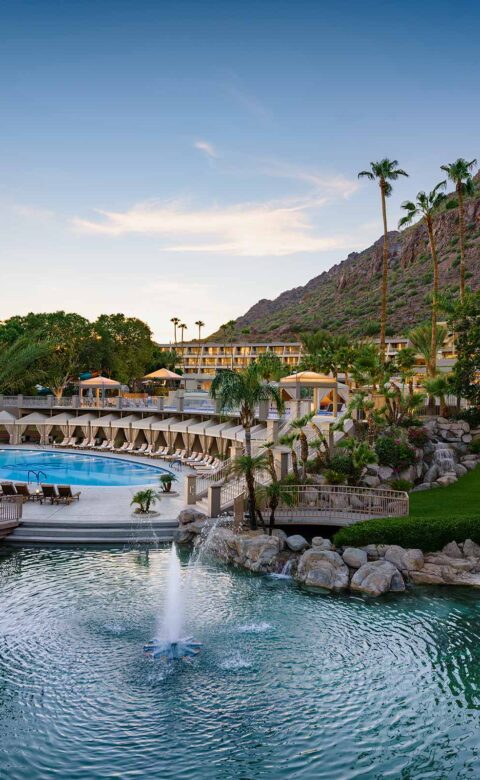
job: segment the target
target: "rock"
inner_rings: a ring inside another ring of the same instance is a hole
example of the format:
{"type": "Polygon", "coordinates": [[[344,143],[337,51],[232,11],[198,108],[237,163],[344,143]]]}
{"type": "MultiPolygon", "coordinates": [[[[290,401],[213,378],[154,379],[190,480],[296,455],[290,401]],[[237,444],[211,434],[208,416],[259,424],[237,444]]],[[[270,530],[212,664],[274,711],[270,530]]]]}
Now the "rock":
{"type": "Polygon", "coordinates": [[[416,478],[416,470],[415,466],[410,466],[407,468],[399,474],[399,478],[402,479],[406,480],[412,483],[414,483],[416,478]]]}
{"type": "Polygon", "coordinates": [[[182,510],[177,517],[179,524],[187,524],[199,520],[206,519],[206,515],[193,507],[182,510]]]}
{"type": "Polygon", "coordinates": [[[442,552],[451,558],[463,559],[463,554],[457,543],[458,542],[453,541],[443,547],[442,552]]]}
{"type": "Polygon", "coordinates": [[[287,547],[291,550],[295,552],[300,552],[304,550],[309,546],[307,540],[302,536],[298,534],[287,537],[286,542],[287,547]]]}
{"type": "Polygon", "coordinates": [[[280,539],[283,543],[283,547],[282,550],[285,546],[286,540],[287,540],[287,536],[286,532],[281,529],[273,529],[272,535],[280,539]]]}
{"type": "Polygon", "coordinates": [[[367,553],[363,550],[359,548],[348,547],[344,551],[342,556],[343,560],[349,567],[357,569],[363,565],[367,563],[367,553]]]}
{"type": "Polygon", "coordinates": [[[410,492],[414,493],[415,492],[421,492],[425,490],[430,490],[434,485],[438,487],[435,483],[428,483],[424,482],[414,487],[410,492]]]}
{"type": "Polygon", "coordinates": [[[463,462],[463,466],[468,470],[472,470],[477,466],[477,462],[475,461],[470,460],[466,460],[464,461],[463,462]]]}
{"type": "Polygon", "coordinates": [[[215,527],[208,536],[208,550],[214,555],[225,561],[232,560],[235,550],[236,537],[233,531],[229,529],[220,527],[215,527]]]}
{"type": "Polygon", "coordinates": [[[417,570],[422,569],[424,565],[424,557],[423,552],[419,549],[405,549],[397,545],[391,545],[387,547],[384,557],[386,561],[390,562],[397,568],[402,571],[417,570]]]}
{"type": "Polygon", "coordinates": [[[437,553],[431,553],[425,556],[425,565],[441,567],[443,569],[449,569],[453,571],[471,571],[473,564],[471,559],[455,558],[448,556],[441,552],[437,553]]]}
{"type": "Polygon", "coordinates": [[[366,468],[366,473],[370,475],[377,476],[379,473],[381,467],[376,463],[371,463],[373,464],[368,464],[366,468]]]}
{"type": "Polygon", "coordinates": [[[424,475],[423,480],[426,483],[433,482],[440,477],[438,466],[434,464],[428,468],[424,475]]]}
{"type": "Polygon", "coordinates": [[[330,550],[320,550],[317,548],[313,548],[303,553],[298,563],[296,576],[299,581],[308,586],[323,588],[329,590],[341,590],[348,587],[349,577],[349,572],[348,568],[338,553],[330,550]]]}
{"type": "Polygon", "coordinates": [[[377,546],[373,544],[370,544],[360,548],[366,552],[368,561],[374,561],[378,560],[379,556],[378,549],[377,551],[377,546]]]}
{"type": "Polygon", "coordinates": [[[470,443],[472,440],[472,435],[468,433],[466,433],[462,435],[462,442],[465,443],[470,443]]]}
{"type": "Polygon", "coordinates": [[[467,472],[467,468],[464,466],[460,464],[455,464],[455,473],[457,477],[464,476],[467,472]]]}
{"type": "Polygon", "coordinates": [[[313,537],[312,542],[312,547],[318,550],[334,550],[335,548],[331,540],[327,539],[317,536],[318,537],[313,537]]]}
{"type": "Polygon", "coordinates": [[[388,466],[381,466],[378,471],[378,475],[381,481],[385,482],[389,481],[392,477],[393,473],[394,473],[392,468],[388,466]]]}
{"type": "Polygon", "coordinates": [[[275,570],[275,558],[280,552],[283,545],[283,541],[277,537],[264,534],[260,534],[255,536],[244,535],[236,536],[234,542],[237,553],[237,558],[235,562],[240,564],[251,571],[258,572],[266,572],[275,570]]]}
{"type": "Polygon", "coordinates": [[[367,487],[373,488],[378,487],[381,483],[379,476],[369,475],[368,474],[362,479],[362,483],[367,487]]]}
{"type": "Polygon", "coordinates": [[[464,542],[463,549],[463,554],[467,557],[480,557],[480,545],[469,539],[464,542]]]}
{"type": "Polygon", "coordinates": [[[450,473],[449,473],[445,475],[436,480],[436,484],[440,486],[447,486],[456,482],[457,478],[456,474],[450,473]]]}
{"type": "Polygon", "coordinates": [[[367,563],[357,570],[353,576],[350,584],[351,590],[358,591],[373,596],[378,596],[386,592],[391,591],[397,592],[405,590],[405,584],[401,574],[393,564],[387,561],[380,560],[367,563]]]}

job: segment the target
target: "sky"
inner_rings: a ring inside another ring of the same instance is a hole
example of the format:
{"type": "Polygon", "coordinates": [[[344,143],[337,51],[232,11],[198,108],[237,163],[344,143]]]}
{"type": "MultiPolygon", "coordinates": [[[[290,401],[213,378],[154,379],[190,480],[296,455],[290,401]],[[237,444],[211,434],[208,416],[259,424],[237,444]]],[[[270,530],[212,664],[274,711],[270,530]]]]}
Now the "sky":
{"type": "Polygon", "coordinates": [[[70,310],[94,319],[99,313],[120,312],[146,320],[159,340],[172,339],[171,317],[177,316],[188,325],[185,337],[196,335],[195,320],[205,321],[205,335],[255,303],[302,284],[378,238],[382,230],[377,187],[356,175],[373,160],[392,157],[411,175],[397,184],[389,203],[389,226],[396,227],[401,202],[442,179],[439,166],[460,157],[480,157],[478,145],[480,121],[478,36],[480,5],[472,0],[425,0],[421,2],[378,0],[213,1],[159,0],[2,0],[0,7],[0,319],[30,311],[70,310]]]}

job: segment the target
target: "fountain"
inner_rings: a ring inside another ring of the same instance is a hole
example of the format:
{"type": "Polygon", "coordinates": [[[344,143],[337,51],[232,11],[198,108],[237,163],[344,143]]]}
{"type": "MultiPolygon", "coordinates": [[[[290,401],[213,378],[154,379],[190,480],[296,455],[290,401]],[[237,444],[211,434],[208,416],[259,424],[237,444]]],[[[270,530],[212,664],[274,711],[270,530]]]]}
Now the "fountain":
{"type": "Polygon", "coordinates": [[[200,652],[201,644],[190,637],[182,637],[183,611],[183,596],[181,582],[181,568],[175,545],[172,545],[169,560],[167,579],[167,589],[165,611],[160,632],[162,639],[154,639],[144,645],[144,653],[152,659],[161,659],[170,663],[176,660],[189,660],[200,652]]]}
{"type": "Polygon", "coordinates": [[[434,445],[434,450],[433,463],[437,466],[440,477],[448,473],[455,473],[455,458],[451,448],[446,444],[439,442],[434,445]]]}

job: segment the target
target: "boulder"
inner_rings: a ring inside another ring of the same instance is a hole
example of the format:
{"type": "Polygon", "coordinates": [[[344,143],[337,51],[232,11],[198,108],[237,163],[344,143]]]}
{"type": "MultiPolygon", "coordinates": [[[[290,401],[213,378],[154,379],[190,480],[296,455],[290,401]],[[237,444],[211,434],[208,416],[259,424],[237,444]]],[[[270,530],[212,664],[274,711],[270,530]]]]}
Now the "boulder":
{"type": "Polygon", "coordinates": [[[317,548],[312,548],[303,553],[298,563],[296,576],[299,581],[307,586],[323,588],[329,590],[341,590],[348,587],[349,577],[349,572],[348,568],[338,553],[330,550],[320,550],[317,548]]]}
{"type": "Polygon", "coordinates": [[[374,561],[378,560],[379,556],[378,550],[376,545],[372,544],[370,544],[360,548],[366,552],[368,561],[374,561]]]}
{"type": "Polygon", "coordinates": [[[472,435],[468,433],[464,433],[462,436],[462,442],[465,443],[470,443],[472,440],[472,435]]]}
{"type": "Polygon", "coordinates": [[[236,540],[240,537],[236,537],[233,531],[229,529],[221,527],[215,527],[208,536],[208,550],[214,555],[225,561],[231,561],[236,553],[235,546],[236,540]]]}
{"type": "Polygon", "coordinates": [[[426,490],[430,490],[434,486],[438,487],[439,486],[434,483],[430,483],[424,482],[414,487],[410,492],[421,492],[426,490]]]}
{"type": "Polygon", "coordinates": [[[183,525],[197,521],[206,519],[206,515],[202,512],[193,507],[189,507],[181,511],[177,517],[179,524],[183,525]]]}
{"type": "Polygon", "coordinates": [[[368,464],[366,467],[366,473],[374,476],[378,475],[381,468],[379,464],[375,463],[371,463],[373,464],[368,464]]]}
{"type": "Polygon", "coordinates": [[[335,548],[333,544],[330,539],[325,539],[319,536],[317,536],[312,538],[312,547],[319,550],[334,550],[335,548]]]}
{"type": "Polygon", "coordinates": [[[457,481],[457,477],[456,474],[452,473],[448,473],[443,476],[437,479],[435,484],[437,484],[440,486],[447,486],[451,484],[453,484],[457,481]]]}
{"type": "Polygon", "coordinates": [[[282,541],[283,545],[282,550],[285,546],[287,536],[286,532],[281,529],[273,529],[272,535],[278,538],[282,541]]]}
{"type": "Polygon", "coordinates": [[[379,477],[375,475],[371,475],[367,474],[367,475],[363,477],[362,482],[366,487],[374,488],[379,486],[381,483],[381,481],[379,477]]]}
{"type": "Polygon", "coordinates": [[[405,590],[405,584],[401,574],[398,570],[391,562],[380,560],[367,563],[357,570],[353,576],[350,585],[352,590],[364,593],[371,596],[378,596],[386,592],[391,591],[397,592],[405,590]]]}
{"type": "Polygon", "coordinates": [[[385,482],[389,481],[392,477],[394,472],[393,473],[393,468],[392,468],[388,466],[381,466],[378,471],[378,475],[381,481],[385,482]]]}
{"type": "Polygon", "coordinates": [[[404,470],[399,474],[399,478],[414,483],[416,478],[416,470],[415,466],[410,466],[404,470]]]}
{"type": "Polygon", "coordinates": [[[287,537],[286,542],[287,547],[294,552],[300,552],[304,550],[309,546],[307,541],[302,535],[296,534],[291,536],[287,537]]]}
{"type": "Polygon", "coordinates": [[[396,545],[391,545],[387,547],[384,556],[385,560],[393,564],[398,569],[403,572],[422,569],[424,565],[424,557],[423,552],[419,549],[406,549],[396,545]]]}
{"type": "Polygon", "coordinates": [[[367,554],[364,550],[359,548],[347,547],[344,551],[342,557],[344,562],[348,566],[355,569],[359,568],[363,565],[367,563],[367,554]]]}
{"type": "Polygon", "coordinates": [[[464,460],[463,462],[463,466],[468,470],[473,470],[477,465],[477,461],[468,460],[464,460]]]}
{"type": "Polygon", "coordinates": [[[423,480],[424,483],[434,482],[440,475],[438,467],[436,464],[434,464],[428,468],[424,475],[423,480]]]}
{"type": "Polygon", "coordinates": [[[234,542],[237,554],[236,562],[251,571],[256,572],[266,572],[275,570],[275,561],[276,557],[280,552],[283,546],[283,541],[277,537],[264,534],[259,534],[254,536],[248,535],[241,535],[236,537],[234,542]]]}
{"type": "Polygon", "coordinates": [[[461,477],[467,473],[467,471],[466,467],[462,465],[457,463],[456,465],[455,463],[455,473],[457,477],[461,477]]]}
{"type": "Polygon", "coordinates": [[[463,555],[462,551],[456,542],[452,541],[443,547],[442,552],[443,554],[448,556],[451,558],[463,559],[463,555]]]}
{"type": "Polygon", "coordinates": [[[479,545],[470,539],[467,539],[463,545],[463,554],[467,557],[480,557],[480,545],[479,545]]]}

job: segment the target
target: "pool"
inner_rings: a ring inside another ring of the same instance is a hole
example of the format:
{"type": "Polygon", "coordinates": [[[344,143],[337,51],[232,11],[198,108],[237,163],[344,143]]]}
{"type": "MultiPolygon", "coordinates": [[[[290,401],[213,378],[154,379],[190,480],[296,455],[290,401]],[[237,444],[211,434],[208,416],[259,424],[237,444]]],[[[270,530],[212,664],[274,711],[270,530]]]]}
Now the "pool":
{"type": "MultiPolygon", "coordinates": [[[[197,566],[187,602],[187,628],[204,646],[194,663],[165,666],[142,657],[142,644],[151,637],[164,601],[168,549],[143,553],[139,551],[40,549],[9,550],[5,545],[0,550],[0,777],[10,780],[149,778],[174,780],[375,780],[379,778],[452,779],[480,777],[479,717],[480,711],[480,601],[477,594],[460,590],[422,588],[380,599],[306,593],[288,580],[246,575],[206,562],[197,566]]],[[[182,577],[192,576],[185,558],[182,577]]]]}
{"type": "Polygon", "coordinates": [[[0,450],[0,480],[27,481],[37,482],[36,474],[40,472],[39,481],[46,483],[92,486],[126,486],[158,484],[160,473],[166,473],[165,469],[134,462],[120,458],[98,456],[81,453],[72,453],[9,448],[0,450]]]}

